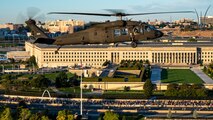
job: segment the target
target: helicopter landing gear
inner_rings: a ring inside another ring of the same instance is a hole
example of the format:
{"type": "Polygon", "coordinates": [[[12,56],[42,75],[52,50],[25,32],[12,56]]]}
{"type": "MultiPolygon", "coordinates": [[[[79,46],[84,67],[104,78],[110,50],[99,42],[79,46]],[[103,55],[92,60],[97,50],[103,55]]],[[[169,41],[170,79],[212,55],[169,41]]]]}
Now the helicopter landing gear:
{"type": "Polygon", "coordinates": [[[134,41],[131,42],[131,47],[136,48],[137,47],[137,43],[134,41]]]}

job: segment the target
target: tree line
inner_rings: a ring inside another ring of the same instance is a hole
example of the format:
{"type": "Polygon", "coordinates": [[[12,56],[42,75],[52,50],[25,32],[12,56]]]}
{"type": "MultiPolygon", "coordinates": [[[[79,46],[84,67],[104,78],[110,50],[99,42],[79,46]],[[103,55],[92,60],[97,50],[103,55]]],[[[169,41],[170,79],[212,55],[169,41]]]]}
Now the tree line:
{"type": "Polygon", "coordinates": [[[194,99],[192,98],[197,99],[204,99],[208,96],[208,92],[204,86],[199,84],[195,84],[189,85],[191,84],[185,84],[185,83],[180,85],[176,84],[170,84],[167,86],[167,90],[165,92],[165,96],[169,97],[178,98],[189,98],[194,99]]]}
{"type": "Polygon", "coordinates": [[[8,91],[12,90],[19,91],[25,91],[31,89],[37,88],[38,89],[45,89],[49,87],[50,86],[54,86],[58,88],[65,87],[71,87],[78,86],[80,85],[80,81],[78,80],[78,76],[75,74],[71,77],[69,79],[66,72],[58,72],[60,73],[55,73],[57,74],[55,79],[55,83],[54,81],[49,79],[44,75],[40,74],[35,76],[37,77],[33,77],[31,76],[26,79],[26,78],[21,77],[23,75],[15,75],[7,74],[0,78],[0,81],[2,85],[3,85],[7,92],[8,91]],[[18,77],[20,77],[21,78],[19,80],[18,77]]]}

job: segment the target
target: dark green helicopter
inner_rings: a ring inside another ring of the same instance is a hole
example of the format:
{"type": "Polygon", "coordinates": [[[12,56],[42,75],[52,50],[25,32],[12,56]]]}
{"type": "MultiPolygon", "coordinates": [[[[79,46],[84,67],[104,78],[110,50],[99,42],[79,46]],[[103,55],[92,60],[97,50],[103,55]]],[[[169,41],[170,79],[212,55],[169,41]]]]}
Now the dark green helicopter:
{"type": "Polygon", "coordinates": [[[131,47],[135,48],[139,42],[140,41],[146,40],[150,40],[162,37],[163,33],[155,28],[155,27],[143,22],[139,21],[126,20],[122,20],[122,17],[129,16],[142,15],[159,14],[180,13],[195,13],[192,11],[177,11],[173,12],[157,12],[145,13],[127,14],[122,12],[118,12],[110,14],[94,13],[89,13],[67,12],[52,12],[48,14],[66,14],[83,15],[104,16],[115,16],[120,18],[119,20],[113,21],[108,21],[101,23],[94,24],[92,25],[88,28],[87,29],[72,33],[73,34],[68,34],[53,38],[53,39],[48,37],[40,28],[36,26],[36,24],[35,20],[31,19],[30,19],[25,23],[30,27],[32,34],[36,39],[35,43],[48,44],[58,45],[59,46],[56,52],[64,45],[88,44],[103,44],[112,43],[131,42],[131,47]]]}

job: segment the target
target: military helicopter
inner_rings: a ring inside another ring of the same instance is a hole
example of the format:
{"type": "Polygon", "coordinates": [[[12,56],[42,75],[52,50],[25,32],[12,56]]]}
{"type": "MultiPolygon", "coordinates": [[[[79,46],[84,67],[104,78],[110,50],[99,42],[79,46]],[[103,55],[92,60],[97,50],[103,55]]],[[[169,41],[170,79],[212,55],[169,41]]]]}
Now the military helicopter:
{"type": "Polygon", "coordinates": [[[192,11],[177,11],[173,12],[158,12],[144,13],[128,14],[121,12],[117,12],[110,14],[94,13],[90,13],[68,12],[51,12],[48,14],[67,14],[82,15],[103,16],[115,16],[120,18],[119,20],[113,21],[108,21],[101,23],[99,23],[92,25],[88,28],[71,34],[68,34],[53,38],[53,39],[48,37],[40,28],[36,26],[36,24],[35,20],[31,19],[29,19],[26,23],[31,29],[32,34],[36,39],[37,40],[33,43],[50,44],[57,45],[59,46],[55,53],[57,53],[60,48],[64,45],[88,44],[97,44],[116,43],[127,42],[131,42],[131,46],[134,48],[138,46],[136,45],[142,40],[150,40],[162,37],[163,33],[155,28],[155,27],[148,24],[140,21],[124,20],[121,18],[128,16],[142,15],[159,14],[180,13],[195,13],[192,11]]]}

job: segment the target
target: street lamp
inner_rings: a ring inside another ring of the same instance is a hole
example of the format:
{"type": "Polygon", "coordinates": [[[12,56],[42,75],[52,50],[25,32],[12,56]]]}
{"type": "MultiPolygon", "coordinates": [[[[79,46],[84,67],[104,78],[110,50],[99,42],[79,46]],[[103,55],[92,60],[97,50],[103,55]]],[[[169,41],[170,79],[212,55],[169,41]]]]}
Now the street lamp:
{"type": "Polygon", "coordinates": [[[2,73],[4,73],[4,65],[0,65],[2,66],[2,73]]]}
{"type": "Polygon", "coordinates": [[[80,103],[81,101],[80,106],[80,114],[82,117],[82,110],[83,106],[82,101],[82,78],[83,70],[82,63],[82,59],[81,62],[81,75],[80,88],[81,89],[80,96],[80,103]]]}

